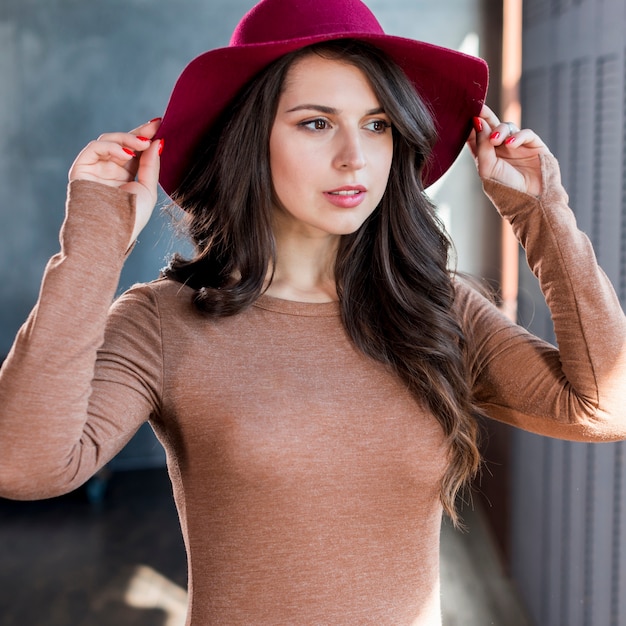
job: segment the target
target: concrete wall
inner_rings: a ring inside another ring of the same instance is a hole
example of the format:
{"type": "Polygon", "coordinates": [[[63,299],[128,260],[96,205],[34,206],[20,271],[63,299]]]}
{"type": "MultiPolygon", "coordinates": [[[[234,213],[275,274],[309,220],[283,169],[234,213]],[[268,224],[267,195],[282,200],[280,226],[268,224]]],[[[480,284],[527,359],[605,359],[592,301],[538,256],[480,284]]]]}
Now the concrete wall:
{"type": "MultiPolygon", "coordinates": [[[[104,0],[4,0],[0,8],[0,222],[0,355],[6,354],[15,332],[35,301],[41,274],[48,257],[58,249],[57,233],[62,220],[67,171],[78,151],[89,141],[107,130],[130,129],[162,113],[175,78],[190,58],[212,46],[226,44],[234,24],[250,3],[243,0],[163,2],[104,0]]],[[[121,286],[155,277],[170,246],[167,220],[156,215],[127,264],[121,286]]]]}

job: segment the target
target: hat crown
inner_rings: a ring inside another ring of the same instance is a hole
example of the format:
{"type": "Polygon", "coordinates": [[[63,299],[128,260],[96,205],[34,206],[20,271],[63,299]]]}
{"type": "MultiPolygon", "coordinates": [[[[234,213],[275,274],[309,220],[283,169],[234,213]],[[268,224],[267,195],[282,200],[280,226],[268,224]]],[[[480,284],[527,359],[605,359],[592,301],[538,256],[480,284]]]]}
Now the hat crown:
{"type": "Polygon", "coordinates": [[[352,33],[367,34],[384,34],[382,27],[369,9],[359,0],[261,0],[240,21],[231,38],[230,46],[240,46],[248,44],[259,44],[311,37],[317,37],[337,33],[344,37],[352,33]]]}

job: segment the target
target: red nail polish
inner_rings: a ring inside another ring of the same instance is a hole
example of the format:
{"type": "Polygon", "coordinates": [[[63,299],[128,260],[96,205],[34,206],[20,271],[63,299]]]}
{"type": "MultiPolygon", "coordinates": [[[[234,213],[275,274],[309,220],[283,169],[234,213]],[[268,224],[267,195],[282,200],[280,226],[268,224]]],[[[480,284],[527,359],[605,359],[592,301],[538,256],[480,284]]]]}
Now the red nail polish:
{"type": "Polygon", "coordinates": [[[509,145],[515,142],[516,141],[516,137],[512,136],[505,140],[505,144],[508,145],[509,145]]]}
{"type": "Polygon", "coordinates": [[[481,118],[477,117],[473,118],[474,127],[476,131],[477,132],[481,132],[483,129],[483,124],[481,118]]]}
{"type": "Polygon", "coordinates": [[[162,154],[164,146],[164,140],[162,137],[160,140],[158,152],[159,156],[162,154]]]}
{"type": "Polygon", "coordinates": [[[499,139],[500,135],[501,134],[497,131],[490,135],[490,139],[495,140],[499,139]]]}
{"type": "Polygon", "coordinates": [[[147,123],[152,123],[158,121],[159,121],[163,118],[159,117],[157,117],[152,119],[147,123]]]}
{"type": "Polygon", "coordinates": [[[146,142],[150,141],[150,139],[142,136],[137,136],[137,140],[138,139],[142,141],[146,142]]]}
{"type": "Polygon", "coordinates": [[[132,150],[126,147],[124,147],[123,150],[125,153],[133,157],[136,157],[136,153],[132,150]]]}

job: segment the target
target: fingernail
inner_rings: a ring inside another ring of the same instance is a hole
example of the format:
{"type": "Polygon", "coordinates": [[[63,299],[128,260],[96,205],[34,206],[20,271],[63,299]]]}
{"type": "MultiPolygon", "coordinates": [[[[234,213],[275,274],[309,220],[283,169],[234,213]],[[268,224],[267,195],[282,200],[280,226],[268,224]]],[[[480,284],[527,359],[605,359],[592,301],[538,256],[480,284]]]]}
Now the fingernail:
{"type": "Polygon", "coordinates": [[[501,134],[497,131],[490,135],[490,139],[495,140],[499,139],[500,135],[501,134]]]}
{"type": "Polygon", "coordinates": [[[126,147],[124,147],[123,150],[125,153],[133,157],[136,157],[136,153],[132,150],[126,147]]]}
{"type": "Polygon", "coordinates": [[[481,132],[483,129],[483,124],[481,118],[477,117],[473,118],[474,127],[476,131],[477,132],[481,132]]]}
{"type": "Polygon", "coordinates": [[[159,121],[163,118],[159,117],[157,117],[152,119],[147,123],[152,123],[158,121],[159,121]]]}
{"type": "Polygon", "coordinates": [[[159,156],[162,154],[164,146],[164,140],[162,137],[160,140],[158,152],[159,156]]]}
{"type": "Polygon", "coordinates": [[[512,136],[505,140],[505,144],[508,145],[509,145],[515,142],[516,141],[516,137],[512,136]]]}
{"type": "Polygon", "coordinates": [[[150,140],[151,139],[141,136],[137,136],[137,140],[138,139],[145,142],[149,142],[150,140]]]}

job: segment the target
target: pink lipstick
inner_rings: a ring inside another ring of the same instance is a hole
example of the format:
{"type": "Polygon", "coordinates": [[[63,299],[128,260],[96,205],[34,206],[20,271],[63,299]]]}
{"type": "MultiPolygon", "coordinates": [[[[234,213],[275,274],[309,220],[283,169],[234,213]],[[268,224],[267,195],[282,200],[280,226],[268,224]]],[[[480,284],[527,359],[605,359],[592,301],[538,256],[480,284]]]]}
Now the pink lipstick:
{"type": "Polygon", "coordinates": [[[359,205],[364,199],[367,192],[366,188],[360,185],[348,185],[330,191],[324,192],[325,197],[334,205],[341,208],[353,208],[359,205]]]}

